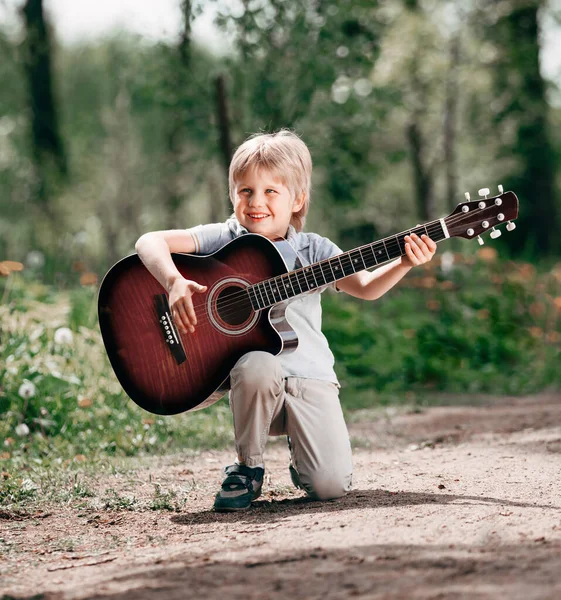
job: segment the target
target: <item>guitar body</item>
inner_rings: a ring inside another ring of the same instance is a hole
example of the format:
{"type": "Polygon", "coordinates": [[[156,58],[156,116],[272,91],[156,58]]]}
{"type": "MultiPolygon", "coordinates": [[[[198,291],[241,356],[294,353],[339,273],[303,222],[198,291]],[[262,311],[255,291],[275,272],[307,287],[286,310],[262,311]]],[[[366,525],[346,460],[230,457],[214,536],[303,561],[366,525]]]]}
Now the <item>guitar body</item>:
{"type": "Polygon", "coordinates": [[[286,302],[264,310],[254,311],[245,288],[255,283],[288,272],[296,261],[296,254],[286,242],[274,243],[260,235],[248,234],[235,239],[217,252],[208,256],[171,254],[176,266],[185,278],[207,286],[207,292],[193,296],[198,323],[194,333],[181,334],[173,325],[164,289],[146,268],[136,254],[126,257],[114,265],[104,278],[99,291],[98,310],[101,333],[112,366],[124,390],[138,405],[152,413],[169,415],[203,408],[217,401],[228,388],[230,370],[246,352],[259,350],[275,354],[296,349],[298,342],[296,334],[285,318],[286,302]]]}

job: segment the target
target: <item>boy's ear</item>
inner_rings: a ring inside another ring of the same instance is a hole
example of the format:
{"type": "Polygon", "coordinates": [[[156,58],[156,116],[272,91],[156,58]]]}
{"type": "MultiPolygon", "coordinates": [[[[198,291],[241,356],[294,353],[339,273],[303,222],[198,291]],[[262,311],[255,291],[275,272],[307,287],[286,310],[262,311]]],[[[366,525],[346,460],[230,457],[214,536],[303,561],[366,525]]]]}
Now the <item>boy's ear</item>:
{"type": "Polygon", "coordinates": [[[297,197],[293,206],[293,213],[296,213],[300,211],[304,205],[306,197],[306,193],[302,191],[302,194],[298,197],[297,197]]]}

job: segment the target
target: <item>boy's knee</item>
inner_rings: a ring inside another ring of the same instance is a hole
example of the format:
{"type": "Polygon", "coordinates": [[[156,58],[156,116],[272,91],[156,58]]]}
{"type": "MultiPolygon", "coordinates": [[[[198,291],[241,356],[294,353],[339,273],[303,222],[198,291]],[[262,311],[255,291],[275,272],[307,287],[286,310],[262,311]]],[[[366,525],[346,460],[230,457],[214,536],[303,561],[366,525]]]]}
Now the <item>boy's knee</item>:
{"type": "Polygon", "coordinates": [[[271,382],[281,381],[283,376],[281,364],[277,357],[267,352],[255,351],[246,354],[240,358],[231,371],[230,376],[232,385],[242,384],[252,388],[262,388],[270,386],[271,382]]]}
{"type": "Polygon", "coordinates": [[[351,489],[352,481],[352,474],[343,475],[323,470],[319,470],[307,475],[300,475],[300,481],[304,489],[311,498],[318,500],[329,500],[339,498],[345,495],[351,489]]]}

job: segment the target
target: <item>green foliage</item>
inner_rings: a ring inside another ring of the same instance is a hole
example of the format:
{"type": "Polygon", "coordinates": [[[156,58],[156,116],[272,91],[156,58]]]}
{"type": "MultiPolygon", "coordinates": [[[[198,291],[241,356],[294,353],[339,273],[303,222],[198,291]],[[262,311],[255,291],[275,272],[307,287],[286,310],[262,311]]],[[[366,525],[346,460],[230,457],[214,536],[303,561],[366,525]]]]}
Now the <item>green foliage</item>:
{"type": "Polygon", "coordinates": [[[336,364],[342,385],[342,400],[348,409],[371,405],[387,398],[403,401],[436,393],[463,394],[487,393],[516,395],[561,387],[561,377],[557,367],[561,345],[561,276],[560,265],[538,277],[532,265],[512,263],[487,263],[482,260],[469,259],[465,264],[456,265],[449,278],[431,264],[421,275],[412,273],[396,288],[372,305],[365,306],[364,302],[341,296],[324,298],[324,329],[336,358],[336,364]]]}

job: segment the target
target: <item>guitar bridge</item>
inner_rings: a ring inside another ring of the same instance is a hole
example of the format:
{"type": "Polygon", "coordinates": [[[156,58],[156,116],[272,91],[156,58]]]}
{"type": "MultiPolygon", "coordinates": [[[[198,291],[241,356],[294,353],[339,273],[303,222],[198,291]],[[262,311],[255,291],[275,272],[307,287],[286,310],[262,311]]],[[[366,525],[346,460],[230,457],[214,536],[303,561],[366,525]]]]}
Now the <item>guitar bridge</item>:
{"type": "Polygon", "coordinates": [[[165,341],[168,345],[173,357],[178,365],[186,361],[187,359],[180,337],[171,317],[168,300],[165,294],[155,295],[156,309],[158,319],[165,341]]]}

